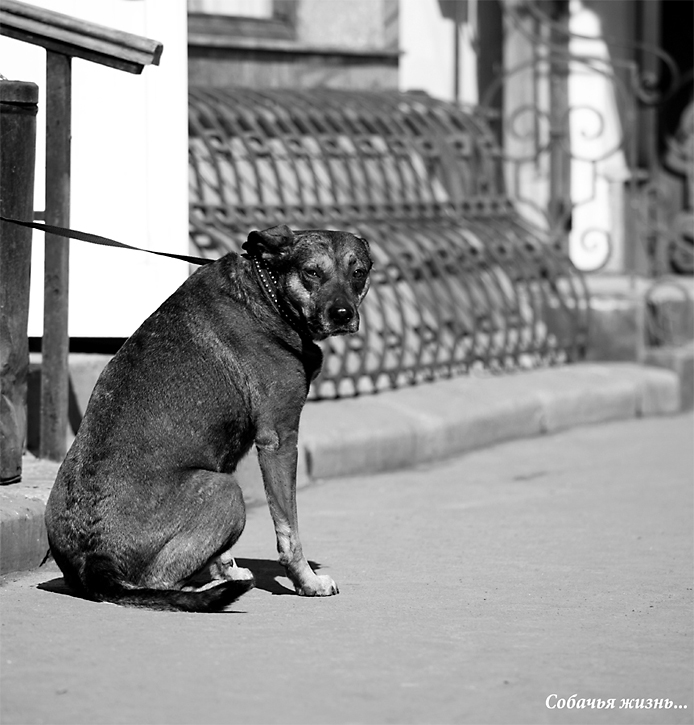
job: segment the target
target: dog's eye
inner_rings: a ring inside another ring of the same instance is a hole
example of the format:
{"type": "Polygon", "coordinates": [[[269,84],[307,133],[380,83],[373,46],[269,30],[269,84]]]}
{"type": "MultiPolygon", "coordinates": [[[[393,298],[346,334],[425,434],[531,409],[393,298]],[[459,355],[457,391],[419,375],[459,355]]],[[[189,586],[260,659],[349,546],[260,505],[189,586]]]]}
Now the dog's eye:
{"type": "Polygon", "coordinates": [[[359,280],[364,279],[366,276],[366,271],[363,269],[355,269],[353,273],[353,277],[359,280]]]}
{"type": "Polygon", "coordinates": [[[319,279],[320,277],[320,272],[318,269],[314,268],[306,268],[308,269],[304,269],[304,274],[309,277],[315,279],[319,279]]]}

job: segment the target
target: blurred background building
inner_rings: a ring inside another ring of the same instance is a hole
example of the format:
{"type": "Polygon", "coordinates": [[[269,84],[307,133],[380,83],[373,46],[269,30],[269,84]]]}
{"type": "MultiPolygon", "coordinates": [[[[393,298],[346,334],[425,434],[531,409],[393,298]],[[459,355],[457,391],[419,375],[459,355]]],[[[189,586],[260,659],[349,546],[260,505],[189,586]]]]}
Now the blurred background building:
{"type": "MultiPolygon", "coordinates": [[[[554,234],[566,234],[572,260],[583,271],[650,273],[692,273],[691,149],[692,3],[663,0],[187,0],[34,0],[33,4],[163,41],[161,65],[135,77],[75,59],[73,81],[72,226],[144,247],[188,252],[188,89],[218,87],[381,89],[421,91],[452,103],[482,105],[492,110],[491,121],[504,152],[507,189],[525,216],[554,234]]],[[[72,244],[69,335],[75,339],[126,337],[189,272],[181,263],[72,244]]],[[[0,73],[9,78],[45,84],[44,50],[4,37],[0,39],[0,73]]],[[[41,284],[34,274],[29,336],[41,336],[41,284]]],[[[40,212],[43,202],[41,97],[35,207],[40,212]]],[[[34,270],[42,269],[42,243],[34,244],[34,270]]]]}

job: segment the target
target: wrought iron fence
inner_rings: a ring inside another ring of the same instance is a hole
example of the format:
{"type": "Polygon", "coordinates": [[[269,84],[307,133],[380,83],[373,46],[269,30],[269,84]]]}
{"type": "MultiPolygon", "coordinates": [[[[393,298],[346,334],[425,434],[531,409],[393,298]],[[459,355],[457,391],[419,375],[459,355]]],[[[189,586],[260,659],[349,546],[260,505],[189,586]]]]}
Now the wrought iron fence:
{"type": "Polygon", "coordinates": [[[383,389],[465,372],[476,366],[498,371],[579,359],[586,345],[588,296],[582,278],[561,248],[517,214],[505,193],[500,151],[482,112],[443,103],[421,94],[377,93],[325,90],[193,89],[190,94],[190,237],[200,253],[212,257],[239,250],[249,230],[286,222],[295,228],[338,228],[352,230],[371,241],[375,263],[372,288],[363,305],[361,330],[358,335],[323,342],[326,359],[323,372],[313,388],[313,397],[333,397],[383,389]]]}

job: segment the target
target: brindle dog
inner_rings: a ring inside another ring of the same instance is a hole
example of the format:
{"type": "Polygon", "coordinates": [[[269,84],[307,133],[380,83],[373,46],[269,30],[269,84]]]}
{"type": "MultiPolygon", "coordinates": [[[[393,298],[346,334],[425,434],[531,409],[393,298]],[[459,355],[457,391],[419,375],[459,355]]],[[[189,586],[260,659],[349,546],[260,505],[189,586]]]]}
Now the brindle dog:
{"type": "Polygon", "coordinates": [[[368,289],[371,263],[368,242],[349,233],[334,231],[292,231],[284,225],[249,234],[243,257],[232,253],[196,271],[125,343],[104,370],[94,390],[74,442],[61,467],[47,505],[46,522],[51,551],[69,586],[88,598],[131,606],[190,611],[218,611],[255,585],[252,573],[236,566],[230,551],[245,527],[245,508],[242,493],[233,475],[239,461],[255,443],[276,535],[279,559],[299,595],[328,596],[339,592],[331,577],[313,572],[303,553],[297,526],[296,488],[297,442],[300,415],[310,384],[321,368],[323,354],[314,341],[359,330],[358,308],[368,289]]]}

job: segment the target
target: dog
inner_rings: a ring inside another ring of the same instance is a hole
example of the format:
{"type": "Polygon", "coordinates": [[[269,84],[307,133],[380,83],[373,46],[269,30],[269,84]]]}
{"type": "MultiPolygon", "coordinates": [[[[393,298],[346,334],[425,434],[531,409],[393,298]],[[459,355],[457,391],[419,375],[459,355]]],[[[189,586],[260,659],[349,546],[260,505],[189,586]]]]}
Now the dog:
{"type": "Polygon", "coordinates": [[[137,607],[202,612],[221,611],[255,585],[252,572],[237,566],[230,552],[245,527],[245,507],[242,493],[233,475],[238,463],[255,444],[276,536],[279,559],[299,596],[327,596],[339,593],[332,577],[315,574],[304,555],[297,526],[296,478],[299,419],[311,383],[322,367],[322,351],[315,343],[330,336],[357,333],[360,321],[358,308],[368,290],[372,263],[368,241],[347,232],[314,230],[296,231],[282,225],[251,233],[243,246],[245,254],[230,253],[198,270],[151,315],[110,360],[96,384],[75,439],[61,467],[47,503],[45,519],[51,554],[62,571],[66,584],[87,599],[137,607]]]}

